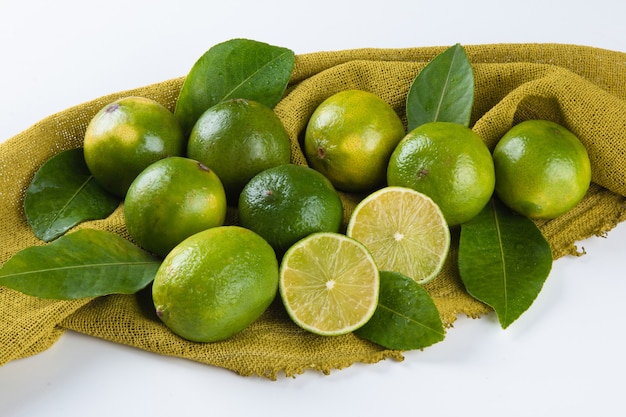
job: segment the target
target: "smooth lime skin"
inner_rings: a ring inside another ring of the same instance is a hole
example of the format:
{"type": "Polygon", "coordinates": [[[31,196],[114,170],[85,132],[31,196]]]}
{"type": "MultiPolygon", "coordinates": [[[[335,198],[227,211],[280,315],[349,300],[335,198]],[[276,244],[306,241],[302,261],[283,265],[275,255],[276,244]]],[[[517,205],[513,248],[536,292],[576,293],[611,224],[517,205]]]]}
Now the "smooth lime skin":
{"type": "Polygon", "coordinates": [[[104,188],[113,194],[123,198],[132,182],[140,172],[153,162],[166,157],[184,155],[185,151],[186,141],[179,123],[172,112],[156,101],[142,97],[125,97],[106,105],[90,120],[85,133],[83,146],[85,161],[95,180],[104,188]]]}
{"type": "Polygon", "coordinates": [[[242,99],[234,99],[219,103],[205,111],[200,117],[192,129],[187,146],[187,156],[201,162],[216,172],[223,184],[230,202],[236,207],[239,194],[247,182],[255,175],[263,170],[291,162],[291,145],[289,137],[281,121],[271,108],[255,101],[242,99]]]}
{"type": "Polygon", "coordinates": [[[385,183],[387,165],[391,154],[398,143],[406,133],[402,120],[389,104],[374,94],[366,91],[358,90],[345,90],[330,96],[317,107],[309,119],[305,133],[304,150],[309,165],[329,178],[337,189],[350,192],[367,192],[385,183]]]}
{"type": "Polygon", "coordinates": [[[198,342],[214,342],[224,340],[242,331],[261,316],[275,298],[278,288],[278,261],[270,245],[256,233],[238,226],[220,226],[193,235],[176,246],[166,257],[156,274],[152,289],[153,300],[157,315],[172,332],[188,340],[198,342]]]}
{"type": "Polygon", "coordinates": [[[317,171],[309,167],[292,164],[287,164],[265,170],[255,176],[244,188],[240,196],[238,206],[240,224],[263,236],[272,246],[279,255],[283,254],[287,249],[299,240],[315,232],[338,232],[342,226],[343,214],[343,205],[339,195],[329,180],[317,171]]]}
{"type": "Polygon", "coordinates": [[[480,136],[464,125],[446,122],[430,122],[419,126],[405,136],[395,149],[390,159],[387,173],[388,185],[409,187],[427,195],[440,207],[449,226],[459,225],[471,219],[481,211],[493,195],[495,184],[495,172],[491,153],[480,136]]]}
{"type": "Polygon", "coordinates": [[[493,151],[496,177],[495,191],[500,199],[513,210],[534,219],[549,219],[557,217],[572,209],[583,198],[591,183],[591,164],[586,149],[577,136],[563,126],[548,120],[527,120],[514,126],[500,139],[493,151]]]}
{"type": "Polygon", "coordinates": [[[184,239],[198,232],[212,227],[221,226],[225,220],[227,209],[225,192],[220,180],[215,173],[199,162],[185,157],[168,157],[153,163],[140,173],[130,186],[124,201],[124,211],[126,227],[131,237],[142,247],[162,257],[184,239]]]}

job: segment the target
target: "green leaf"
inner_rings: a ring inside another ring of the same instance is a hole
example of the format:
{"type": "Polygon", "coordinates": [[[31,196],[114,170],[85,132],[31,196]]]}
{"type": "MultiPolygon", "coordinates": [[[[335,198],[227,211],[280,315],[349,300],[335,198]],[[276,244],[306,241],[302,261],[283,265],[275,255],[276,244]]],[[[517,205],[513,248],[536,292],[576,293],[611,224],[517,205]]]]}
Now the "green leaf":
{"type": "Polygon", "coordinates": [[[48,242],[63,234],[74,226],[84,221],[104,218],[110,215],[120,204],[120,200],[100,187],[89,171],[84,160],[82,147],[61,152],[47,160],[38,170],[26,191],[24,202],[24,208],[27,221],[38,238],[48,242]]]}
{"type": "Polygon", "coordinates": [[[33,246],[16,253],[0,269],[0,285],[40,298],[66,300],[95,297],[111,294],[132,294],[143,288],[152,281],[161,261],[134,245],[122,237],[107,231],[88,229],[82,229],[61,237],[53,242],[43,246],[33,246]]]}
{"type": "Polygon", "coordinates": [[[294,52],[288,49],[246,39],[233,39],[214,46],[201,56],[191,69],[184,82],[177,101],[175,112],[185,132],[189,133],[202,113],[219,102],[235,98],[254,100],[273,108],[282,97],[289,81],[295,62],[294,52]]]}
{"type": "Polygon", "coordinates": [[[507,327],[522,315],[532,304],[541,290],[551,270],[553,260],[550,245],[536,225],[528,218],[514,213],[496,199],[492,200],[474,219],[461,225],[458,265],[461,278],[469,294],[494,309],[503,328],[507,327]]]}
{"type": "Polygon", "coordinates": [[[412,83],[407,96],[406,109],[408,124],[408,132],[422,124],[437,121],[451,122],[469,126],[474,97],[474,73],[464,48],[460,44],[456,44],[438,55],[422,69],[412,83]]]}
{"type": "Polygon", "coordinates": [[[355,331],[355,335],[390,349],[404,350],[421,349],[445,339],[445,332],[439,312],[427,291],[414,280],[398,272],[380,271],[380,288],[378,306],[372,318],[363,326],[355,331]]]}

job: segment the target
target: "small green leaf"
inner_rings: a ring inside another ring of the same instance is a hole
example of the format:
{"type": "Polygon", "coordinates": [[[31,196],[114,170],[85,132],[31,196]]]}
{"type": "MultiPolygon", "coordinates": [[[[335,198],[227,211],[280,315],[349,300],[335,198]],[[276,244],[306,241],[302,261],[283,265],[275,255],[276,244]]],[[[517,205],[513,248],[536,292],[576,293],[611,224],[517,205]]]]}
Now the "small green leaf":
{"type": "Polygon", "coordinates": [[[503,328],[507,327],[524,313],[532,304],[541,290],[551,270],[553,260],[550,245],[536,225],[528,218],[514,213],[496,199],[492,200],[474,219],[461,225],[458,262],[461,279],[470,295],[490,306],[494,309],[503,328]]]}
{"type": "Polygon", "coordinates": [[[456,44],[440,54],[424,67],[414,80],[407,95],[406,108],[409,132],[424,123],[438,121],[451,122],[469,126],[474,97],[474,73],[464,48],[460,44],[456,44]]]}
{"type": "Polygon", "coordinates": [[[445,332],[439,312],[427,291],[414,280],[400,273],[388,271],[380,271],[380,288],[378,306],[372,318],[363,326],[355,331],[356,335],[362,338],[378,344],[388,349],[407,350],[424,348],[445,339],[445,332]]]}
{"type": "Polygon", "coordinates": [[[40,298],[67,300],[94,297],[111,294],[132,294],[143,288],[152,281],[160,264],[160,260],[147,253],[122,237],[106,231],[90,229],[82,229],[61,237],[53,242],[43,246],[33,246],[16,253],[0,267],[0,285],[40,298]]]}
{"type": "Polygon", "coordinates": [[[99,186],[89,171],[84,160],[82,147],[61,152],[47,160],[38,170],[26,191],[24,202],[24,208],[27,221],[38,238],[48,242],[63,234],[74,226],[84,221],[104,218],[110,215],[120,204],[120,200],[99,186]]]}
{"type": "Polygon", "coordinates": [[[232,39],[212,47],[196,61],[186,78],[178,97],[175,112],[185,132],[189,132],[202,113],[219,102],[235,98],[254,100],[273,108],[282,97],[289,81],[295,62],[294,52],[288,49],[246,39],[232,39]]]}

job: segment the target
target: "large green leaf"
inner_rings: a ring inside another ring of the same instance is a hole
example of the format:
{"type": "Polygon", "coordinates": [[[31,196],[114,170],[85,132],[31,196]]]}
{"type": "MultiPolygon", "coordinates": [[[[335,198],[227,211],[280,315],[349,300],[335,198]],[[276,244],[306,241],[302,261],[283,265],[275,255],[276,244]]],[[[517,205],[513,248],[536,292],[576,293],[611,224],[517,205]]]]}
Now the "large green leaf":
{"type": "Polygon", "coordinates": [[[84,160],[82,147],[61,152],[47,160],[38,170],[26,191],[24,202],[24,208],[27,221],[38,238],[48,242],[58,237],[74,226],[84,221],[104,218],[111,214],[120,204],[120,200],[99,186],[89,171],[84,160]]]}
{"type": "Polygon", "coordinates": [[[380,288],[378,306],[372,318],[363,326],[355,331],[355,335],[390,349],[407,350],[424,348],[445,339],[445,332],[439,312],[427,291],[414,280],[400,273],[387,271],[380,271],[380,288]]]}
{"type": "Polygon", "coordinates": [[[438,55],[422,69],[412,83],[407,96],[406,109],[408,124],[408,132],[422,124],[436,121],[451,122],[469,126],[474,97],[474,72],[464,49],[460,44],[456,44],[438,55]]]}
{"type": "Polygon", "coordinates": [[[553,260],[550,245],[533,221],[523,216],[515,214],[494,198],[475,218],[461,225],[458,262],[461,279],[470,295],[490,306],[494,309],[503,328],[507,327],[524,313],[535,300],[550,272],[553,260]]]}
{"type": "Polygon", "coordinates": [[[90,229],[82,229],[66,235],[46,245],[29,247],[18,252],[5,262],[0,269],[0,285],[40,298],[53,299],[76,299],[94,297],[116,293],[127,294],[134,293],[143,288],[152,281],[160,264],[160,260],[154,257],[120,236],[106,231],[90,229]]]}
{"type": "Polygon", "coordinates": [[[222,101],[235,98],[242,98],[256,101],[273,108],[283,96],[295,64],[295,54],[289,49],[247,39],[232,39],[212,47],[198,59],[186,77],[177,101],[175,112],[185,132],[190,132],[198,118],[209,108],[222,101]]]}

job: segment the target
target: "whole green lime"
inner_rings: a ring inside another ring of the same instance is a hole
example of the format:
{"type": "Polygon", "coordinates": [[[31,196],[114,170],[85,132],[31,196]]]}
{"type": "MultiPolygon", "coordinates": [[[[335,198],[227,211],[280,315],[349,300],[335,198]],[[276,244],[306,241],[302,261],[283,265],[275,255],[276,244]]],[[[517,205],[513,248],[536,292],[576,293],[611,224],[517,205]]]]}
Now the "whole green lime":
{"type": "Polygon", "coordinates": [[[130,186],[124,201],[124,211],[126,227],[131,237],[142,247],[160,256],[164,256],[176,245],[193,234],[212,227],[220,226],[224,223],[227,209],[226,198],[223,186],[215,173],[199,162],[185,157],[168,157],[153,163],[140,173],[130,186]]]}
{"type": "Polygon", "coordinates": [[[236,206],[239,194],[247,182],[255,175],[265,169],[290,162],[291,152],[290,140],[281,121],[271,108],[254,101],[243,99],[232,99],[217,104],[204,112],[193,127],[188,141],[187,156],[201,162],[216,172],[223,184],[230,204],[236,206]]]}
{"type": "Polygon", "coordinates": [[[420,125],[405,136],[393,152],[388,166],[387,177],[389,186],[401,186],[412,188],[429,196],[441,209],[449,226],[459,225],[471,219],[481,211],[491,198],[494,190],[495,182],[494,164],[489,150],[480,136],[464,125],[447,122],[431,122],[420,125]]]}
{"type": "Polygon", "coordinates": [[[132,182],[140,172],[153,162],[169,156],[180,156],[184,154],[186,141],[179,123],[172,112],[159,103],[151,99],[133,96],[119,99],[105,106],[90,120],[85,133],[83,146],[85,162],[94,178],[103,188],[116,195],[123,198],[132,182]]]}
{"type": "Polygon", "coordinates": [[[266,239],[280,256],[295,242],[315,232],[339,232],[343,218],[343,207],[341,199],[330,181],[317,171],[309,167],[292,164],[287,164],[265,170],[253,177],[241,193],[238,206],[240,225],[254,231],[266,239]]]}
{"type": "Polygon", "coordinates": [[[200,232],[184,240],[167,255],[157,272],[152,287],[152,295],[157,315],[172,332],[188,340],[198,342],[214,342],[226,339],[242,331],[257,319],[269,306],[275,297],[278,287],[278,261],[270,245],[256,233],[238,226],[220,226],[200,232]]]}
{"type": "Polygon", "coordinates": [[[584,196],[590,186],[591,178],[591,165],[586,149],[577,136],[563,126],[548,120],[527,120],[516,125],[507,132],[496,145],[493,152],[496,178],[495,190],[500,199],[511,208],[519,213],[535,219],[550,219],[565,213],[575,206],[584,196]]]}
{"type": "Polygon", "coordinates": [[[337,189],[350,192],[366,192],[384,184],[387,166],[391,153],[406,133],[402,121],[391,105],[374,94],[363,90],[345,90],[330,96],[319,105],[309,119],[305,133],[304,148],[309,165],[329,178],[337,189]]]}

